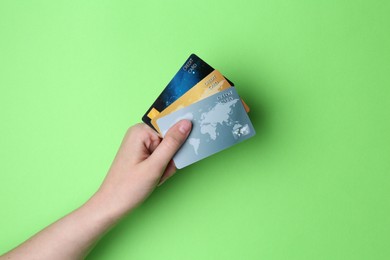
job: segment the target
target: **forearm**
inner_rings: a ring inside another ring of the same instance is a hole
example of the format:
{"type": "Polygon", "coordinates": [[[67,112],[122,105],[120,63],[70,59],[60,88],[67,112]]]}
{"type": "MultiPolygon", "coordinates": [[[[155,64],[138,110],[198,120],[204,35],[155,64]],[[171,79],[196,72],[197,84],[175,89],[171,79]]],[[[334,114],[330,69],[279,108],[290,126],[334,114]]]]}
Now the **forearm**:
{"type": "Polygon", "coordinates": [[[127,131],[120,148],[106,177],[97,193],[81,207],[49,226],[16,248],[4,255],[0,256],[0,260],[7,259],[46,259],[65,260],[83,259],[95,243],[123,216],[145,200],[155,188],[157,184],[161,183],[174,174],[176,169],[172,158],[188,136],[191,128],[191,122],[183,119],[170,129],[162,141],[157,133],[145,124],[138,124],[127,131]]]}
{"type": "Polygon", "coordinates": [[[88,253],[93,246],[105,232],[109,230],[126,212],[124,211],[113,211],[106,208],[107,203],[105,195],[98,192],[82,206],[74,211],[46,228],[16,248],[0,258],[3,259],[63,259],[83,259],[88,253]]]}

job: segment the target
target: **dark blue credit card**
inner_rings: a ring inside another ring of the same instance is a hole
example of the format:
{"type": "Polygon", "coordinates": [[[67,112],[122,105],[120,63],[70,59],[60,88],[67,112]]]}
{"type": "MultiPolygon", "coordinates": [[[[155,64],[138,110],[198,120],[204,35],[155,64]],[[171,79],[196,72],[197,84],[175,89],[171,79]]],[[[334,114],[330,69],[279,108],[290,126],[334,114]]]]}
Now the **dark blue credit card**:
{"type": "Polygon", "coordinates": [[[152,128],[156,130],[151,123],[151,119],[157,115],[179,98],[215,69],[209,65],[196,55],[192,53],[183,65],[166,87],[158,97],[142,118],[142,121],[148,125],[152,128]]]}

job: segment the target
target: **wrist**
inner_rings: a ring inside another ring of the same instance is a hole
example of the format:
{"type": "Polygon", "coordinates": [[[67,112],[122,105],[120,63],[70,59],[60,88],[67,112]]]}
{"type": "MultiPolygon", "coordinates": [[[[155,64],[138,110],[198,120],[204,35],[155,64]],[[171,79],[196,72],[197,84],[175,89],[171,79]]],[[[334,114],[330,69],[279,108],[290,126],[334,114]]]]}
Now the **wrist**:
{"type": "Polygon", "coordinates": [[[98,220],[106,225],[113,225],[118,221],[128,212],[124,209],[119,207],[112,201],[111,196],[104,191],[99,190],[81,207],[95,216],[98,220]]]}
{"type": "Polygon", "coordinates": [[[100,188],[83,206],[89,208],[93,212],[99,216],[100,216],[103,221],[110,223],[114,223],[118,221],[134,208],[135,208],[122,201],[121,198],[117,198],[115,192],[112,192],[108,189],[104,189],[100,188]]]}

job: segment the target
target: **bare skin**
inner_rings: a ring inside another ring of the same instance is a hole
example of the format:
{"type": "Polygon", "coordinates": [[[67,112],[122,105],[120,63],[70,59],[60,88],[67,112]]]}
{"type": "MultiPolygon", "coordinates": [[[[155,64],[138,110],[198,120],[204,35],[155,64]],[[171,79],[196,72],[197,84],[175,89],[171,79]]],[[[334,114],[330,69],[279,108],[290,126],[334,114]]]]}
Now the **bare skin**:
{"type": "Polygon", "coordinates": [[[138,124],[130,128],[127,132],[106,177],[98,191],[83,205],[69,214],[44,229],[14,249],[3,255],[0,259],[50,259],[63,260],[76,259],[84,259],[93,246],[113,225],[139,205],[152,193],[156,186],[160,185],[174,174],[176,170],[172,157],[185,141],[191,129],[191,122],[187,120],[182,120],[172,127],[162,141],[156,132],[144,124],[138,124]]]}

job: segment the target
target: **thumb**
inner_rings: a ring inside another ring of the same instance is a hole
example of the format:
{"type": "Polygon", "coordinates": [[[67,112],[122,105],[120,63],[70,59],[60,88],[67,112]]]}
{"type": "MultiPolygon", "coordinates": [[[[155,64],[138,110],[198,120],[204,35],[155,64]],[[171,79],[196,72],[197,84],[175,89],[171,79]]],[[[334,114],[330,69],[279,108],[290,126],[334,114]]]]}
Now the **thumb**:
{"type": "Polygon", "coordinates": [[[176,152],[180,148],[187,138],[189,134],[192,127],[191,121],[187,120],[181,120],[169,129],[161,142],[154,151],[148,159],[149,163],[152,163],[154,167],[158,167],[162,172],[166,167],[176,152]]]}

